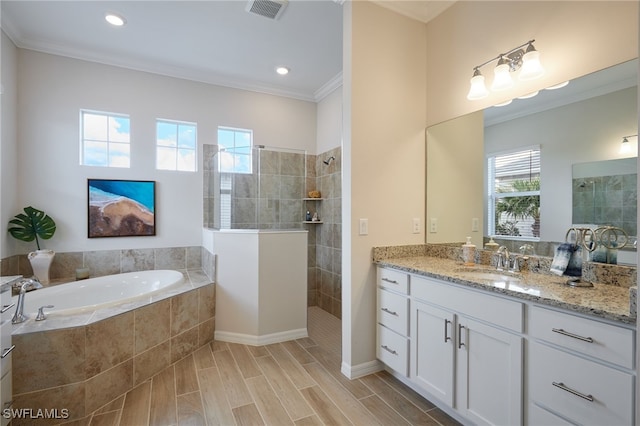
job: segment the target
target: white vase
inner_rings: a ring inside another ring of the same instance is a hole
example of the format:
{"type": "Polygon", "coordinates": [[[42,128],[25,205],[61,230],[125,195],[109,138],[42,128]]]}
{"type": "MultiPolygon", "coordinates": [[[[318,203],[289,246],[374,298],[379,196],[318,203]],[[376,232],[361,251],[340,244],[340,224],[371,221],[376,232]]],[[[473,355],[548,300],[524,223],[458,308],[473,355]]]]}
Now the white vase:
{"type": "Polygon", "coordinates": [[[36,251],[28,253],[28,258],[31,264],[34,276],[37,278],[40,283],[44,284],[48,284],[50,280],[49,277],[49,270],[55,254],[54,250],[36,250],[36,251]]]}

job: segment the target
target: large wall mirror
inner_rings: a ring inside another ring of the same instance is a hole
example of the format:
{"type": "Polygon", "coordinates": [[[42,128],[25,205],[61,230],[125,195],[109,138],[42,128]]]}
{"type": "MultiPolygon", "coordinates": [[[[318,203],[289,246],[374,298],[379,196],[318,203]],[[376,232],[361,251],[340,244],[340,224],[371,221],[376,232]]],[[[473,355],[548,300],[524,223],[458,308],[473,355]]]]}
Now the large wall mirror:
{"type": "MultiPolygon", "coordinates": [[[[526,99],[514,99],[510,105],[494,107],[427,128],[427,226],[426,241],[430,243],[459,243],[471,235],[478,246],[497,230],[490,222],[495,220],[495,212],[489,214],[486,206],[490,205],[487,173],[490,156],[539,148],[539,218],[539,227],[532,236],[509,236],[504,238],[513,242],[512,247],[523,245],[523,241],[535,243],[538,254],[552,256],[555,246],[566,239],[567,230],[573,226],[594,227],[608,225],[623,228],[631,239],[626,248],[633,251],[627,256],[619,256],[619,263],[635,264],[636,218],[636,159],[638,146],[637,111],[637,59],[572,80],[566,87],[550,90],[543,90],[536,96],[526,99]],[[626,135],[630,152],[621,150],[622,140],[626,135]],[[447,190],[446,182],[454,182],[447,190]]],[[[523,222],[524,218],[514,218],[514,222],[523,222]]]]}

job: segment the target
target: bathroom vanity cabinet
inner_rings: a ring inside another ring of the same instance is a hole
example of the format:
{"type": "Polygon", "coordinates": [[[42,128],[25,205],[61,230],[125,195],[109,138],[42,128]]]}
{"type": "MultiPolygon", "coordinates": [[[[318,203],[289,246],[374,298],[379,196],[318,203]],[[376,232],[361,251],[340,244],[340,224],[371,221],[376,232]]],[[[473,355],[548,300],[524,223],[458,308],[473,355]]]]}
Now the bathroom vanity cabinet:
{"type": "Polygon", "coordinates": [[[11,288],[12,284],[22,278],[20,275],[13,277],[4,277],[0,286],[0,384],[0,425],[4,426],[10,423],[11,417],[2,415],[2,411],[11,407],[12,403],[12,352],[14,348],[12,341],[12,325],[11,320],[14,310],[14,305],[11,300],[11,288]]]}
{"type": "Polygon", "coordinates": [[[530,342],[528,355],[529,373],[530,424],[548,424],[546,419],[554,418],[556,423],[565,419],[577,424],[592,425],[634,424],[633,406],[634,402],[634,330],[534,306],[531,310],[529,318],[530,342]]]}
{"type": "Polygon", "coordinates": [[[633,424],[635,417],[633,404],[634,364],[634,331],[631,327],[588,318],[516,298],[497,295],[445,281],[378,266],[377,277],[377,356],[398,377],[445,410],[478,425],[507,424],[513,425],[584,424],[633,424]]]}

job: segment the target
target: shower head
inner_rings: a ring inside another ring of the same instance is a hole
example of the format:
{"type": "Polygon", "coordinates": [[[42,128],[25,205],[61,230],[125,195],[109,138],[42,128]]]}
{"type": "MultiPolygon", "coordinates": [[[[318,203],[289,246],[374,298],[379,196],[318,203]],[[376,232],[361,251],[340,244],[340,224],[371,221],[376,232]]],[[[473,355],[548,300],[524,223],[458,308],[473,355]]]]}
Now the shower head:
{"type": "Polygon", "coordinates": [[[590,180],[591,181],[587,181],[585,180],[581,182],[578,186],[578,187],[583,188],[588,184],[593,185],[594,183],[594,182],[590,180]]]}
{"type": "Polygon", "coordinates": [[[327,159],[328,160],[323,160],[323,163],[327,165],[328,165],[333,161],[335,160],[335,156],[332,156],[327,159]]]}

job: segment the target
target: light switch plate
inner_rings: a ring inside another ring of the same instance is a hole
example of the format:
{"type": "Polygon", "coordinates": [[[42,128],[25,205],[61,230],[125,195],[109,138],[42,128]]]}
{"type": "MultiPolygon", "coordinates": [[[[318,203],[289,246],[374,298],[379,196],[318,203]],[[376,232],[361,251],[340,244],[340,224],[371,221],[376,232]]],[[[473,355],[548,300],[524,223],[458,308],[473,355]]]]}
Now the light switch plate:
{"type": "Polygon", "coordinates": [[[359,235],[368,235],[368,219],[364,218],[360,218],[362,219],[359,219],[359,235]]]}

